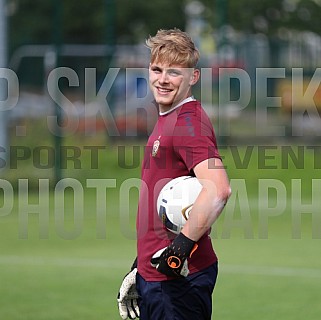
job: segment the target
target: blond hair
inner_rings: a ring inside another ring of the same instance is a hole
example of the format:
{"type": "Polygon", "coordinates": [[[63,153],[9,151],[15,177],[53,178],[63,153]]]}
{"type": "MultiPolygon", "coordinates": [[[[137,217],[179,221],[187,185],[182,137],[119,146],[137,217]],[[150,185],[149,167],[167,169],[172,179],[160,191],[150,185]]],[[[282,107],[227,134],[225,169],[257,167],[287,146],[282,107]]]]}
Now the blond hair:
{"type": "Polygon", "coordinates": [[[192,68],[196,67],[200,56],[199,52],[191,38],[187,33],[180,30],[181,29],[173,28],[175,29],[164,30],[160,29],[154,37],[150,36],[146,41],[146,45],[151,51],[151,63],[157,62],[162,63],[168,63],[169,65],[173,65],[177,64],[185,67],[192,68]]]}

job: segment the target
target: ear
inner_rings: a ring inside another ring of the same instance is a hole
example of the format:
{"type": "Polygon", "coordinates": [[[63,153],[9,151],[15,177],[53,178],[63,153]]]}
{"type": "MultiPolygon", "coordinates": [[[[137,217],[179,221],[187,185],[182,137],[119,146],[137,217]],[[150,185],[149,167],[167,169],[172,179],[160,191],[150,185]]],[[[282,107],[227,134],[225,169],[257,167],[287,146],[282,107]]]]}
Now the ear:
{"type": "Polygon", "coordinates": [[[192,86],[197,83],[198,79],[199,81],[200,74],[200,70],[198,69],[193,69],[189,84],[192,86]]]}

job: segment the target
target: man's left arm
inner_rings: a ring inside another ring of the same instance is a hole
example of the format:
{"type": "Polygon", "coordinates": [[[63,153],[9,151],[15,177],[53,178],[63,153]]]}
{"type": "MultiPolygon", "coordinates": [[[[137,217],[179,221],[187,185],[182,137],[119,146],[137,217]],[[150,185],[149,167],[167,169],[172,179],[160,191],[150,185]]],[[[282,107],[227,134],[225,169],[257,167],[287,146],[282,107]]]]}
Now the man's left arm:
{"type": "Polygon", "coordinates": [[[194,203],[188,219],[182,230],[169,246],[160,250],[154,254],[151,260],[151,264],[160,272],[168,276],[175,277],[186,277],[189,272],[186,258],[190,257],[197,248],[197,242],[210,228],[219,216],[223,209],[231,193],[229,182],[223,165],[221,160],[217,158],[212,158],[203,161],[194,167],[194,172],[196,176],[200,181],[203,187],[199,195],[194,203]]]}
{"type": "Polygon", "coordinates": [[[211,158],[201,162],[194,167],[194,173],[199,180],[203,187],[193,206],[188,220],[182,230],[182,233],[188,238],[196,242],[200,239],[203,235],[212,225],[216,221],[223,209],[231,193],[231,190],[228,178],[222,162],[219,158],[211,158]]]}

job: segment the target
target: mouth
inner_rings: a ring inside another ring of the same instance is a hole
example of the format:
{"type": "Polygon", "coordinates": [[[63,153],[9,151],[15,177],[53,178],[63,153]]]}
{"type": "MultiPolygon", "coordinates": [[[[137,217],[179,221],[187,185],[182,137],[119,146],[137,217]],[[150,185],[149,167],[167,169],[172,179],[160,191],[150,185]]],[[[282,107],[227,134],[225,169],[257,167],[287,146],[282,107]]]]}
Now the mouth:
{"type": "Polygon", "coordinates": [[[171,89],[159,87],[156,87],[158,93],[162,95],[165,95],[170,93],[174,90],[171,89]]]}

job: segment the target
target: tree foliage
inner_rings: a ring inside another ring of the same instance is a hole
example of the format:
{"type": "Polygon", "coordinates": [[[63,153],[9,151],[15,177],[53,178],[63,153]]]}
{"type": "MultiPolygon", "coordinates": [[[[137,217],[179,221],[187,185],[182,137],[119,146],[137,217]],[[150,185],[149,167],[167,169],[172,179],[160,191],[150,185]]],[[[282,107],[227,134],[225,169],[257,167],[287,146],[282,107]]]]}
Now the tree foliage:
{"type": "Polygon", "coordinates": [[[117,34],[120,42],[134,42],[145,38],[150,34],[154,34],[157,30],[161,28],[165,29],[175,27],[184,29],[185,25],[185,17],[184,10],[185,0],[155,0],[151,1],[141,0],[132,1],[124,0],[117,0],[117,34]]]}
{"type": "MultiPolygon", "coordinates": [[[[66,43],[106,43],[112,31],[116,43],[136,43],[141,41],[149,34],[154,34],[158,28],[178,27],[184,30],[186,23],[185,7],[189,0],[156,0],[150,1],[142,0],[79,0],[75,1],[51,0],[7,0],[8,6],[12,8],[9,19],[10,25],[10,44],[12,50],[23,44],[30,43],[44,44],[53,42],[54,33],[61,27],[62,33],[62,41],[66,43]],[[54,21],[55,7],[61,3],[62,25],[56,25],[54,21]],[[109,5],[114,1],[114,7],[109,5]]],[[[225,0],[226,8],[226,22],[237,30],[254,33],[264,33],[268,35],[276,35],[280,29],[308,30],[320,34],[319,21],[321,14],[321,0],[225,0]]],[[[200,0],[205,8],[202,14],[204,19],[213,28],[217,27],[221,13],[219,6],[224,4],[224,0],[200,0]]]]}
{"type": "Polygon", "coordinates": [[[276,35],[280,29],[285,29],[301,31],[306,30],[321,34],[321,29],[318,27],[319,23],[318,21],[321,13],[321,0],[259,0],[230,0],[228,7],[228,23],[233,26],[236,30],[240,30],[253,33],[259,32],[269,35],[276,35]]]}

